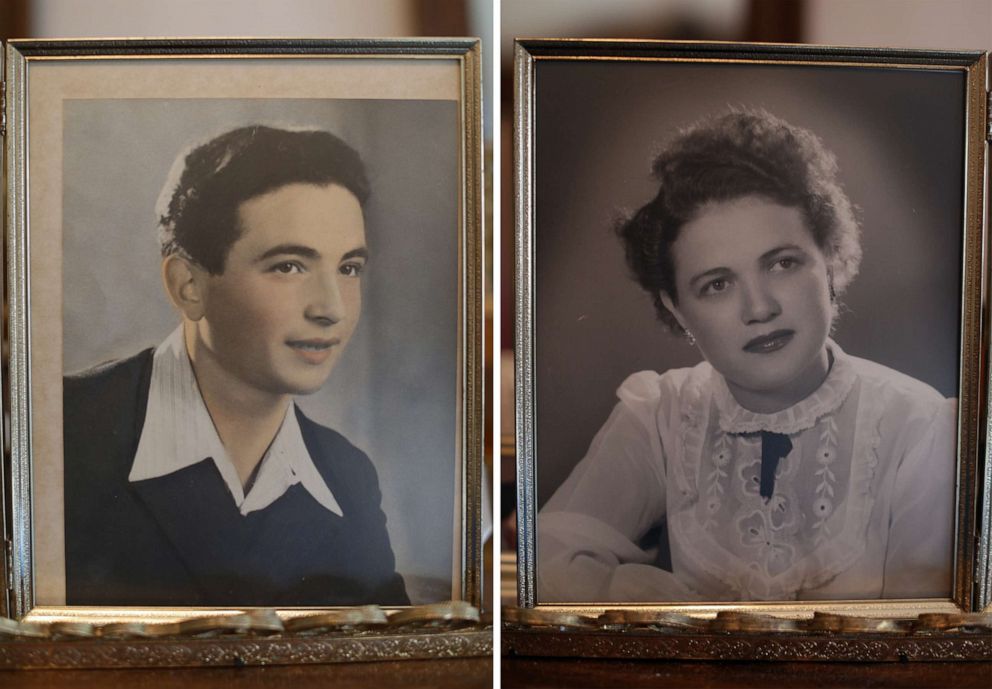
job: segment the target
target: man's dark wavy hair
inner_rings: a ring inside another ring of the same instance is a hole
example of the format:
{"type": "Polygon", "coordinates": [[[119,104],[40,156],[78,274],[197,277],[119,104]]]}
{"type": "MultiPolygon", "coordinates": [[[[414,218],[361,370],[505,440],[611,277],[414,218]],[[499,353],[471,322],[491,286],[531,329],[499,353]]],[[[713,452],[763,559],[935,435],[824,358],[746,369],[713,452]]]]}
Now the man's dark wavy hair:
{"type": "Polygon", "coordinates": [[[244,202],[289,184],[339,185],[352,193],[364,207],[370,192],[364,164],[356,151],[335,135],[321,130],[289,130],[259,125],[253,125],[232,130],[190,150],[183,158],[182,172],[173,187],[170,179],[160,202],[158,229],[162,255],[182,254],[213,274],[222,274],[229,249],[240,236],[242,229],[238,220],[238,208],[244,202]]]}
{"type": "Polygon", "coordinates": [[[816,135],[761,110],[738,109],[699,122],[679,133],[656,158],[651,169],[660,186],[656,197],[618,225],[617,233],[624,244],[627,262],[637,282],[651,295],[658,318],[674,332],[682,332],[681,326],[660,300],[662,291],[678,304],[672,253],[672,247],[684,225],[694,219],[705,204],[730,201],[747,196],[761,196],[776,203],[800,209],[813,238],[826,257],[834,295],[841,295],[858,272],[861,256],[860,231],[849,200],[837,180],[838,169],[835,158],[816,135]]]}

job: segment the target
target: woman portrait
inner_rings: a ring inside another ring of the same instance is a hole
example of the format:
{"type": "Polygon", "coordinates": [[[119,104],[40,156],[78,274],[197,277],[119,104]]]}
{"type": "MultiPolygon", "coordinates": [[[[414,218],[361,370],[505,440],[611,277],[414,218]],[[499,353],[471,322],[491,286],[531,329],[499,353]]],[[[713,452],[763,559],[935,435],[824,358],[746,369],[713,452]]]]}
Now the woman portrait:
{"type": "MultiPolygon", "coordinates": [[[[904,248],[893,233],[882,246],[870,221],[878,211],[849,196],[845,165],[819,133],[774,113],[765,100],[703,109],[659,138],[638,196],[630,189],[601,234],[617,245],[605,255],[623,265],[603,269],[627,284],[602,297],[624,316],[600,316],[591,302],[577,316],[555,289],[561,268],[538,251],[538,342],[554,328],[542,315],[553,306],[601,331],[593,342],[606,366],[571,369],[590,391],[614,383],[609,409],[602,407],[570,463],[563,459],[566,443],[552,425],[561,375],[538,345],[538,410],[551,421],[538,429],[540,510],[537,517],[537,596],[540,603],[835,600],[948,598],[952,589],[957,428],[956,355],[941,355],[956,348],[959,268],[939,274],[940,264],[959,258],[960,230],[944,245],[934,247],[934,260],[903,300],[924,292],[920,313],[947,310],[951,327],[917,321],[914,340],[885,329],[884,302],[872,302],[870,292],[885,290],[885,251],[897,258],[892,280],[914,280],[900,260],[914,262],[921,247],[904,248]],[[902,366],[885,348],[921,352],[921,366],[902,366]],[[623,321],[646,321],[660,334],[639,341],[623,321]],[[853,289],[864,278],[870,294],[853,289]]],[[[538,145],[537,179],[556,162],[538,145]]],[[[882,218],[883,232],[893,229],[895,217],[882,218]]],[[[632,186],[634,175],[626,170],[619,177],[632,186]]],[[[912,189],[914,181],[885,183],[912,189]]],[[[907,309],[897,295],[891,309],[907,309]]]]}

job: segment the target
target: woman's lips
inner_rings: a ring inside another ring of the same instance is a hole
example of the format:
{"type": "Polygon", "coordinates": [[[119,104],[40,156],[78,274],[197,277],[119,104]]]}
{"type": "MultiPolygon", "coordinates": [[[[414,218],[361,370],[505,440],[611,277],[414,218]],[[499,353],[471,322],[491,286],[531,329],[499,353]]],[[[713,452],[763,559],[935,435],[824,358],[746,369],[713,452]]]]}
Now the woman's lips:
{"type": "Polygon", "coordinates": [[[323,363],[329,357],[334,346],[341,342],[336,338],[331,339],[316,339],[296,340],[288,341],[287,345],[291,348],[306,362],[315,365],[323,363]]]}
{"type": "Polygon", "coordinates": [[[750,353],[765,354],[779,350],[788,344],[794,336],[795,332],[791,330],[778,330],[768,334],[754,338],[744,345],[743,350],[750,353]]]}

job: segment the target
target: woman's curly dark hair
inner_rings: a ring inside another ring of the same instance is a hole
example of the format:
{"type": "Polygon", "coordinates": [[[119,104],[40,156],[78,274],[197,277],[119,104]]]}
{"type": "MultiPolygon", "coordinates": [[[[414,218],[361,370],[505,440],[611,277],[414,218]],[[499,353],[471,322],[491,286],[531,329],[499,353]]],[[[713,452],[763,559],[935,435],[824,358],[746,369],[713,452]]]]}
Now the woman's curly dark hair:
{"type": "Polygon", "coordinates": [[[736,109],[722,115],[701,121],[680,132],[656,158],[651,170],[660,187],[655,198],[619,224],[616,231],[624,244],[627,262],[639,284],[651,295],[659,319],[676,333],[683,329],[661,301],[662,291],[678,303],[671,249],[683,226],[694,218],[703,205],[757,195],[801,210],[814,239],[826,257],[834,295],[841,295],[858,272],[861,256],[860,231],[849,200],[837,180],[838,169],[835,158],[816,135],[761,110],[736,109]]]}

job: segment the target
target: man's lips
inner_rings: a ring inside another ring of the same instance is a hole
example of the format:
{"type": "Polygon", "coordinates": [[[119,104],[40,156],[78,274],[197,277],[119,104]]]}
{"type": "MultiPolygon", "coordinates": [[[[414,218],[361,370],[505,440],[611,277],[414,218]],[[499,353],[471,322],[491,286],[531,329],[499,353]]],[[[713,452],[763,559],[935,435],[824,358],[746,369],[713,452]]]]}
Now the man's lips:
{"type": "Polygon", "coordinates": [[[754,338],[744,345],[743,350],[750,353],[764,354],[776,351],[787,345],[795,335],[795,331],[783,329],[775,331],[771,333],[754,338]]]}
{"type": "Polygon", "coordinates": [[[334,346],[340,344],[340,340],[337,338],[326,339],[316,338],[311,339],[293,340],[287,341],[287,345],[291,348],[302,358],[309,363],[316,364],[323,363],[329,356],[334,346]]]}

